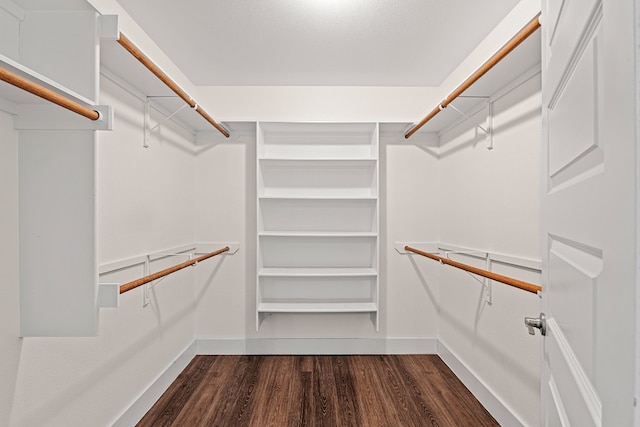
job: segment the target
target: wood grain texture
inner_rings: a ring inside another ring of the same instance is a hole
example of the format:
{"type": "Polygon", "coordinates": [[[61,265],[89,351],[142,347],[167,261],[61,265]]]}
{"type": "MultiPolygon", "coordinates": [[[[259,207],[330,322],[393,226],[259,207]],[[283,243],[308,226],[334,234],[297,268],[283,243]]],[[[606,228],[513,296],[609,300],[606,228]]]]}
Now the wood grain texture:
{"type": "Polygon", "coordinates": [[[464,386],[437,355],[380,355],[298,356],[286,355],[282,356],[196,356],[193,360],[138,424],[138,426],[333,426],[453,426],[499,426],[496,421],[464,386]]]}

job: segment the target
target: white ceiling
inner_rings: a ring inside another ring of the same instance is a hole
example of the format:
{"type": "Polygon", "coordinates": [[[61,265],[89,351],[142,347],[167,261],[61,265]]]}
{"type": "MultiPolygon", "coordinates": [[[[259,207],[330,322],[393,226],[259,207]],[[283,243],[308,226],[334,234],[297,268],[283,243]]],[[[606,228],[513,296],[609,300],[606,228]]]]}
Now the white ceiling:
{"type": "Polygon", "coordinates": [[[331,86],[438,86],[508,13],[520,0],[181,0],[119,0],[120,4],[156,42],[196,85],[331,86]]]}

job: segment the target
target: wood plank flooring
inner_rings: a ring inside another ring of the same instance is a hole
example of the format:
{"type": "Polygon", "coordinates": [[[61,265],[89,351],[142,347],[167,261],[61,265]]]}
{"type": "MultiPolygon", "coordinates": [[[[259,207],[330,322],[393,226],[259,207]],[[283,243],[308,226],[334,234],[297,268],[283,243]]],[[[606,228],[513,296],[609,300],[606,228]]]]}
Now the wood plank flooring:
{"type": "Polygon", "coordinates": [[[254,356],[226,356],[196,356],[139,423],[138,426],[222,426],[226,427],[245,426],[265,427],[270,426],[386,426],[456,426],[499,426],[495,420],[470,393],[437,355],[254,356]]]}

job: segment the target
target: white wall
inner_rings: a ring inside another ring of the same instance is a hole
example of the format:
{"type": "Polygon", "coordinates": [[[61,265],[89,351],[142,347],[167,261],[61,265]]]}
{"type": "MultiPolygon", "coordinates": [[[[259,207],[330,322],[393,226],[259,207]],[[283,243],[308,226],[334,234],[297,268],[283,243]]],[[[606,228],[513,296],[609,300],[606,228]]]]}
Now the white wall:
{"type": "Polygon", "coordinates": [[[383,199],[381,204],[383,212],[381,251],[383,268],[381,278],[382,288],[381,301],[385,336],[393,338],[422,337],[437,337],[439,318],[439,291],[436,264],[415,262],[414,258],[400,255],[395,249],[395,243],[410,242],[434,242],[438,240],[440,221],[440,212],[438,201],[441,189],[439,175],[440,168],[435,144],[418,141],[418,137],[409,144],[401,137],[383,137],[381,147],[383,174],[383,199]]]}
{"type": "Polygon", "coordinates": [[[195,216],[196,240],[203,242],[236,242],[240,244],[237,254],[226,257],[223,265],[204,263],[197,268],[196,301],[196,336],[200,338],[233,339],[244,339],[248,330],[255,329],[255,321],[247,315],[251,312],[250,304],[256,297],[251,291],[255,273],[255,189],[255,140],[255,136],[245,136],[234,142],[199,147],[196,159],[196,195],[195,216]]]}
{"type": "MultiPolygon", "coordinates": [[[[441,186],[440,199],[441,224],[440,239],[443,243],[533,260],[540,260],[539,229],[539,200],[540,164],[539,154],[541,123],[540,76],[537,75],[494,103],[493,150],[489,151],[483,133],[474,129],[475,122],[485,126],[486,110],[442,135],[440,153],[441,186]]],[[[540,311],[540,298],[536,295],[494,282],[492,304],[485,303],[482,285],[463,271],[444,266],[440,269],[440,340],[526,425],[539,425],[540,335],[530,336],[523,324],[523,316],[537,317],[540,311]]],[[[494,263],[493,271],[540,285],[540,274],[532,271],[494,263]]],[[[478,262],[465,255],[451,255],[452,259],[485,268],[484,261],[478,262]]]]}
{"type": "MultiPolygon", "coordinates": [[[[102,94],[101,102],[112,106],[115,111],[115,127],[113,132],[100,132],[98,151],[98,193],[99,197],[98,246],[101,264],[180,245],[194,243],[194,217],[192,208],[195,196],[194,177],[193,135],[168,120],[152,133],[148,149],[143,147],[144,134],[143,119],[144,103],[131,95],[108,79],[101,78],[102,94]]],[[[151,127],[164,117],[151,109],[151,127]]]]}
{"type": "Polygon", "coordinates": [[[321,87],[287,86],[269,87],[229,86],[199,87],[198,100],[209,109],[219,112],[213,116],[222,121],[295,121],[408,122],[418,121],[426,113],[447,94],[439,87],[321,87]]]}

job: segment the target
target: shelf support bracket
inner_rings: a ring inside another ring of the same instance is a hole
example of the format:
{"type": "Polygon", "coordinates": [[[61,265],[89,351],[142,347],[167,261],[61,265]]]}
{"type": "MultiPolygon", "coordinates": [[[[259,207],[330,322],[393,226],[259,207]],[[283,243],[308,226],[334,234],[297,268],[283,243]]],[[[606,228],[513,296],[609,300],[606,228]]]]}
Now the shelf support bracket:
{"type": "Polygon", "coordinates": [[[143,148],[149,148],[150,134],[151,136],[150,127],[150,101],[149,97],[146,97],[144,105],[144,133],[143,148]]]}
{"type": "MultiPolygon", "coordinates": [[[[151,303],[150,291],[161,281],[165,278],[163,277],[150,282],[143,285],[143,308],[147,306],[151,303]]],[[[163,254],[162,258],[172,256],[187,256],[189,261],[195,258],[195,252],[178,252],[180,253],[163,254]]],[[[147,255],[145,260],[144,267],[144,275],[146,276],[150,274],[150,263],[156,259],[152,259],[152,255],[147,255]]],[[[192,266],[193,267],[197,266],[197,263],[192,266]]]]}
{"type": "Polygon", "coordinates": [[[487,129],[488,128],[489,133],[488,137],[489,143],[487,150],[493,150],[493,101],[489,99],[488,102],[487,129]]]}
{"type": "MultiPolygon", "coordinates": [[[[472,250],[454,250],[452,251],[445,251],[445,255],[447,259],[451,259],[450,254],[462,254],[473,255],[475,254],[480,255],[484,254],[485,262],[485,270],[491,272],[492,270],[492,260],[489,252],[485,252],[472,250]]],[[[492,286],[493,282],[491,279],[484,277],[482,281],[473,274],[468,272],[466,272],[470,277],[479,282],[483,285],[484,291],[484,300],[488,305],[492,305],[492,286]]]]}
{"type": "MultiPolygon", "coordinates": [[[[488,278],[484,278],[484,291],[485,301],[488,305],[492,305],[492,289],[493,281],[488,278]]],[[[488,252],[486,255],[486,271],[492,271],[492,260],[488,252]]]]}
{"type": "MultiPolygon", "coordinates": [[[[143,308],[148,306],[150,303],[150,299],[149,292],[151,283],[147,283],[143,285],[143,290],[142,294],[143,298],[143,305],[142,303],[143,308]]],[[[150,255],[145,256],[144,267],[144,274],[142,275],[146,276],[150,274],[150,255]]]]}
{"type": "MultiPolygon", "coordinates": [[[[464,97],[460,96],[459,98],[481,98],[486,100],[488,106],[487,123],[486,128],[477,124],[475,127],[483,132],[488,143],[487,150],[492,150],[493,148],[493,102],[490,97],[478,96],[474,96],[464,97]]],[[[458,113],[467,120],[471,120],[471,117],[453,105],[451,102],[448,106],[458,113]]]]}
{"type": "MultiPolygon", "coordinates": [[[[161,126],[181,111],[190,106],[187,104],[185,104],[169,115],[165,117],[155,125],[156,126],[151,127],[150,111],[150,104],[152,97],[147,96],[145,101],[144,116],[144,137],[143,148],[150,148],[150,140],[153,132],[160,128],[161,126]]],[[[194,107],[190,108],[197,108],[197,103],[194,107]]]]}

